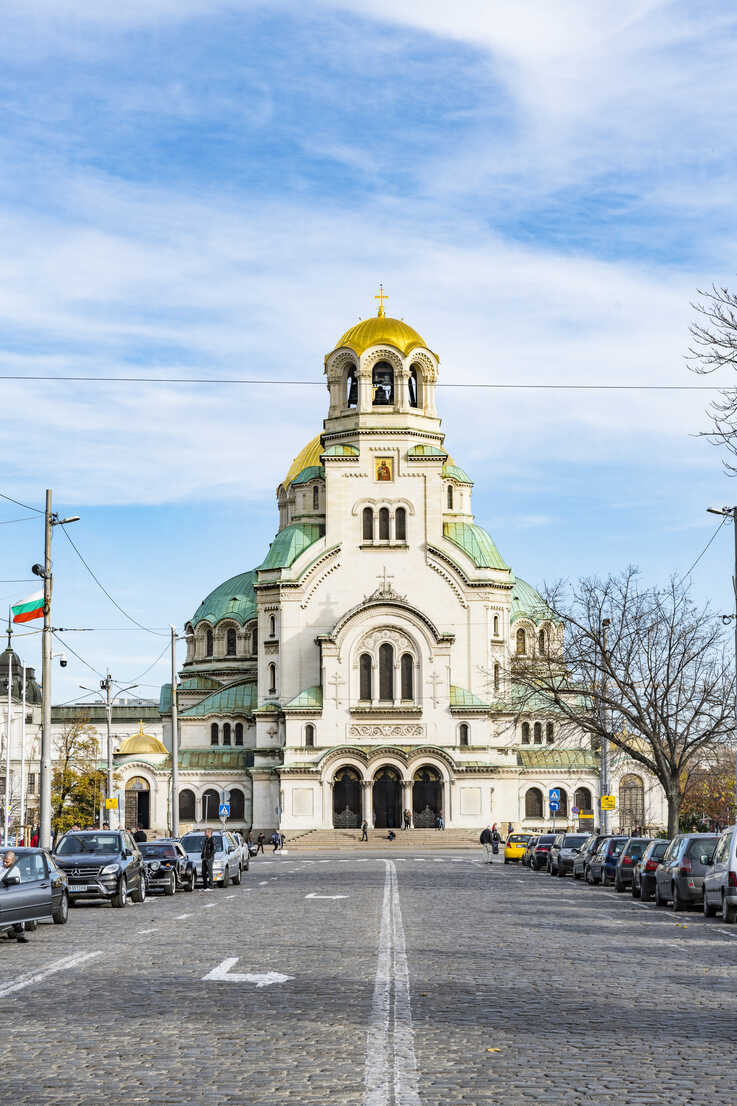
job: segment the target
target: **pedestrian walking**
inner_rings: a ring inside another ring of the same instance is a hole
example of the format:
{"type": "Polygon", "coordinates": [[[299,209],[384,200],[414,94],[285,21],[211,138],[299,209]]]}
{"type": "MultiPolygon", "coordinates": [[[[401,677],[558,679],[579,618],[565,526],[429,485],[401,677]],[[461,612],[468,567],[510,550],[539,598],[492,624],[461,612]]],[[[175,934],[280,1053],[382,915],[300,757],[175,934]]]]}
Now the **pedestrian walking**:
{"type": "Polygon", "coordinates": [[[270,842],[273,846],[273,853],[275,853],[279,850],[281,843],[280,834],[275,830],[270,839],[270,842]]]}
{"type": "Polygon", "coordinates": [[[485,862],[491,863],[492,859],[492,830],[487,826],[482,831],[480,835],[480,842],[483,846],[485,862]]]}
{"type": "Polygon", "coordinates": [[[201,853],[203,890],[208,891],[212,889],[213,885],[213,867],[215,852],[215,842],[212,835],[212,828],[206,828],[201,853]]]}
{"type": "Polygon", "coordinates": [[[361,836],[360,841],[368,841],[368,833],[367,835],[368,828],[368,824],[366,820],[363,820],[361,827],[361,836]]]}
{"type": "Polygon", "coordinates": [[[143,829],[139,826],[136,826],[133,833],[133,839],[136,843],[140,843],[147,842],[147,835],[143,829]]]}
{"type": "Polygon", "coordinates": [[[38,847],[39,837],[39,831],[37,827],[33,832],[31,836],[30,844],[32,848],[38,847]]]}
{"type": "Polygon", "coordinates": [[[411,810],[404,810],[404,822],[403,826],[404,830],[408,830],[411,826],[411,810]]]}
{"type": "Polygon", "coordinates": [[[501,836],[499,832],[495,823],[492,829],[492,850],[495,855],[498,855],[499,849],[499,845],[501,841],[501,836]]]}
{"type": "Polygon", "coordinates": [[[263,855],[264,851],[265,836],[263,832],[260,832],[257,837],[257,841],[256,856],[260,851],[263,855]]]}

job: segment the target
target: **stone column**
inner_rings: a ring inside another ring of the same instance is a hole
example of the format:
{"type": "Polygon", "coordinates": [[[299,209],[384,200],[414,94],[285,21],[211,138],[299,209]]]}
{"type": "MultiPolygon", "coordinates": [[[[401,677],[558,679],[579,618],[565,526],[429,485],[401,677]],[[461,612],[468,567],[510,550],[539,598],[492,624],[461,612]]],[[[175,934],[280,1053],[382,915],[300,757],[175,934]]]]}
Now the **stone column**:
{"type": "Polygon", "coordinates": [[[443,779],[443,809],[442,813],[445,825],[447,828],[451,820],[450,787],[450,781],[443,779]]]}
{"type": "Polygon", "coordinates": [[[394,376],[395,398],[395,406],[398,411],[405,412],[409,410],[409,402],[408,381],[409,371],[404,367],[400,369],[395,369],[394,376]]]}
{"type": "Polygon", "coordinates": [[[404,779],[402,781],[402,825],[404,825],[404,811],[409,810],[412,814],[413,818],[412,797],[412,780],[404,779]]]}
{"type": "Polygon", "coordinates": [[[367,822],[369,828],[373,828],[372,790],[373,786],[372,781],[361,781],[362,793],[363,820],[367,822]]]}
{"type": "Polygon", "coordinates": [[[370,411],[373,405],[372,382],[372,369],[360,368],[358,372],[358,411],[363,412],[370,411]]]}

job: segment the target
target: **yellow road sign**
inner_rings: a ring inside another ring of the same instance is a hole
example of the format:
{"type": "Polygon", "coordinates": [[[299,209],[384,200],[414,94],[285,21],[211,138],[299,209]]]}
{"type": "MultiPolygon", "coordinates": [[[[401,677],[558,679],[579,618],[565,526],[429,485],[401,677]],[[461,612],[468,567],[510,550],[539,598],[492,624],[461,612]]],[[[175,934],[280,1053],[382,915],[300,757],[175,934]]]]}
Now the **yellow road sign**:
{"type": "Polygon", "coordinates": [[[613,795],[601,795],[601,810],[614,810],[616,806],[616,797],[613,795]]]}
{"type": "Polygon", "coordinates": [[[107,798],[105,801],[105,808],[108,810],[118,810],[118,800],[116,796],[112,798],[107,798]]]}

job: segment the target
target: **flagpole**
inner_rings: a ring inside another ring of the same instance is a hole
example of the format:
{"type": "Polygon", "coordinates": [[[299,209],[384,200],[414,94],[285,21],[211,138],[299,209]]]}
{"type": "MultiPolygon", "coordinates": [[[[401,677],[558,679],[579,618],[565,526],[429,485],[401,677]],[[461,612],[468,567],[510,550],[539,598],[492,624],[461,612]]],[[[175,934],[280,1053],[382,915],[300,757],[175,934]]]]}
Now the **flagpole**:
{"type": "Polygon", "coordinates": [[[21,750],[20,773],[20,828],[24,835],[24,840],[27,835],[25,832],[25,736],[26,714],[26,672],[25,663],[22,666],[22,703],[21,726],[21,750]]]}
{"type": "Polygon", "coordinates": [[[11,642],[12,638],[11,620],[9,608],[8,617],[8,685],[7,711],[6,750],[5,779],[4,822],[3,842],[7,848],[8,842],[10,791],[10,756],[12,697],[13,655],[11,642]]]}

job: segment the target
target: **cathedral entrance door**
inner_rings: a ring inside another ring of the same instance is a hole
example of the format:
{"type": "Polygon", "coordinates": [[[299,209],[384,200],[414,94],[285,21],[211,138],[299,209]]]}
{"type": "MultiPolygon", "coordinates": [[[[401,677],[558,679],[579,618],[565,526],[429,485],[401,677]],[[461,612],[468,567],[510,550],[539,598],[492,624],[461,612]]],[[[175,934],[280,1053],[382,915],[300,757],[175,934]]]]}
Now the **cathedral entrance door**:
{"type": "Polygon", "coordinates": [[[361,791],[359,774],[355,769],[348,767],[339,770],[334,777],[333,786],[333,822],[334,828],[358,828],[361,823],[361,791]]]}
{"type": "Polygon", "coordinates": [[[401,807],[402,791],[399,773],[393,768],[387,767],[379,770],[374,780],[373,791],[374,825],[378,828],[399,828],[401,824],[401,807]]]}
{"type": "Polygon", "coordinates": [[[125,792],[125,825],[129,830],[137,825],[144,829],[150,829],[150,794],[148,781],[141,777],[134,777],[126,783],[125,792]]]}
{"type": "Polygon", "coordinates": [[[413,824],[415,828],[435,828],[437,816],[442,816],[443,794],[441,775],[436,768],[430,766],[426,766],[419,769],[415,776],[413,786],[413,824]]]}

